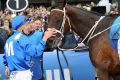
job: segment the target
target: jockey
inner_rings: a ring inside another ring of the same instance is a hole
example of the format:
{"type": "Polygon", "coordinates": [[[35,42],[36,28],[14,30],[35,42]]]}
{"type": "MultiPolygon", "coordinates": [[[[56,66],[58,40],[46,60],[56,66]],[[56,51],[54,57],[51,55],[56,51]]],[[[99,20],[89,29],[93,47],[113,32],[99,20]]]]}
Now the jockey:
{"type": "Polygon", "coordinates": [[[114,22],[112,26],[111,25],[110,34],[110,39],[112,46],[116,51],[117,49],[117,51],[119,55],[119,60],[120,58],[120,17],[118,17],[114,22]]]}
{"type": "MultiPolygon", "coordinates": [[[[56,32],[56,30],[54,28],[47,30],[44,34],[43,38],[41,39],[40,40],[37,46],[36,46],[33,44],[31,42],[28,38],[27,36],[29,35],[24,34],[24,32],[19,30],[23,24],[26,24],[25,17],[23,16],[17,16],[13,18],[12,23],[12,28],[17,31],[12,35],[12,36],[8,38],[4,47],[4,57],[3,55],[4,60],[4,64],[6,67],[6,68],[10,70],[10,76],[10,80],[32,80],[32,75],[31,66],[32,68],[31,61],[31,57],[37,57],[41,56],[44,50],[46,43],[47,39],[54,35],[56,32]]],[[[29,25],[27,26],[25,27],[27,27],[29,31],[26,31],[26,33],[28,33],[32,31],[33,29],[29,28],[32,26],[29,25]]],[[[8,74],[9,76],[9,73],[7,73],[8,74]]]]}
{"type": "MultiPolygon", "coordinates": [[[[27,36],[31,43],[37,46],[39,44],[39,40],[41,40],[43,36],[43,32],[41,32],[36,30],[40,30],[38,29],[42,27],[42,23],[40,19],[41,18],[38,18],[36,19],[32,22],[31,22],[28,24],[23,25],[20,29],[19,27],[19,31],[21,32],[25,32],[23,33],[29,36],[27,36]],[[26,32],[29,30],[28,27],[25,26],[31,26],[32,27],[34,31],[33,31],[29,33],[26,32]]],[[[32,80],[38,80],[42,78],[41,61],[40,63],[42,56],[39,57],[32,57],[31,60],[31,66],[32,64],[31,70],[33,73],[33,75],[32,80]]]]}

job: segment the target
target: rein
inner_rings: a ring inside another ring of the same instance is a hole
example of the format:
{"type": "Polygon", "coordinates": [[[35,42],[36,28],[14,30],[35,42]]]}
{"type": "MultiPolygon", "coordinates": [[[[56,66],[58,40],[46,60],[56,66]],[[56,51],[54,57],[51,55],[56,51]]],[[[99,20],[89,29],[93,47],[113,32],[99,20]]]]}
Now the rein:
{"type": "MultiPolygon", "coordinates": [[[[62,51],[59,47],[60,42],[59,41],[58,45],[57,54],[58,60],[60,67],[61,72],[63,79],[64,80],[65,80],[65,76],[63,74],[62,64],[61,64],[60,60],[59,56],[60,57],[58,53],[60,52],[58,50],[61,50],[62,54],[63,55],[66,62],[68,69],[69,67],[70,76],[70,80],[73,80],[73,78],[71,70],[69,65],[68,62],[67,58],[63,51],[63,49],[62,51]]],[[[60,38],[61,40],[64,36],[63,33],[63,29],[65,24],[66,18],[67,18],[70,26],[71,26],[68,18],[66,17],[65,9],[64,7],[64,11],[59,9],[54,9],[50,11],[59,11],[64,13],[62,24],[60,28],[60,30],[56,30],[56,32],[60,33],[61,35],[58,39],[60,38]],[[61,38],[61,36],[62,36],[62,37],[61,38]]]]}
{"type": "Polygon", "coordinates": [[[96,28],[99,23],[105,16],[101,16],[99,20],[97,21],[96,22],[90,30],[86,36],[81,42],[82,44],[88,37],[88,41],[87,42],[89,42],[89,40],[93,38],[93,36],[92,36],[96,28]],[[89,35],[90,35],[90,36],[89,37],[89,35]]]}
{"type": "Polygon", "coordinates": [[[96,28],[101,20],[104,18],[105,18],[105,16],[101,16],[99,20],[97,21],[96,22],[90,30],[86,36],[81,42],[82,44],[88,37],[87,43],[92,39],[97,36],[110,29],[111,27],[111,26],[105,29],[104,30],[93,35],[94,31],[95,33],[96,28]],[[89,37],[89,35],[90,35],[90,36],[89,37]]]}
{"type": "Polygon", "coordinates": [[[63,13],[64,13],[63,17],[62,26],[61,24],[60,30],[56,30],[56,32],[60,33],[64,38],[63,31],[63,29],[65,24],[66,18],[65,8],[62,9],[64,10],[56,9],[52,9],[51,12],[54,11],[59,11],[63,13]]]}

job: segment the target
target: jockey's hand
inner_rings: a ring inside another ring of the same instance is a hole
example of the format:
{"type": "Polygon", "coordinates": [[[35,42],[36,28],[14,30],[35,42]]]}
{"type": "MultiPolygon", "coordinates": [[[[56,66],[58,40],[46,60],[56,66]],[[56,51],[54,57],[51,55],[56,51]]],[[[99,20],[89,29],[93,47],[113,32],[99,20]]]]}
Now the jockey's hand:
{"type": "Polygon", "coordinates": [[[47,39],[53,36],[55,36],[55,33],[57,33],[55,28],[48,28],[47,31],[45,31],[43,38],[43,40],[47,41],[47,39]]]}
{"type": "Polygon", "coordinates": [[[6,65],[5,70],[5,74],[8,78],[10,74],[10,71],[8,67],[6,65]]]}

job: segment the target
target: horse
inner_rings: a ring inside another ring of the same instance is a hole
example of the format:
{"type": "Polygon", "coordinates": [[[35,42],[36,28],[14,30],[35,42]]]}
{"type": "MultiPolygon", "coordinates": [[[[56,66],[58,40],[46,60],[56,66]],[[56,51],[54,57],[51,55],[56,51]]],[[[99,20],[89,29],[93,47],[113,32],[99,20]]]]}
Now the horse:
{"type": "Polygon", "coordinates": [[[53,49],[58,47],[58,45],[60,42],[62,37],[71,29],[76,32],[79,36],[83,38],[83,41],[81,42],[85,42],[88,43],[89,49],[89,53],[90,59],[92,63],[95,68],[98,80],[120,80],[120,63],[119,58],[117,52],[112,46],[110,42],[109,36],[110,32],[110,27],[114,21],[117,17],[105,16],[101,16],[103,15],[94,12],[90,12],[80,8],[74,7],[68,4],[66,4],[63,9],[58,8],[52,9],[48,19],[48,28],[56,28],[58,33],[57,33],[55,37],[51,37],[47,42],[47,43],[49,46],[49,47],[53,48],[53,49]]]}
{"type": "Polygon", "coordinates": [[[10,33],[7,31],[1,28],[0,29],[0,54],[3,54],[4,52],[4,45],[7,39],[12,33],[10,33]]]}

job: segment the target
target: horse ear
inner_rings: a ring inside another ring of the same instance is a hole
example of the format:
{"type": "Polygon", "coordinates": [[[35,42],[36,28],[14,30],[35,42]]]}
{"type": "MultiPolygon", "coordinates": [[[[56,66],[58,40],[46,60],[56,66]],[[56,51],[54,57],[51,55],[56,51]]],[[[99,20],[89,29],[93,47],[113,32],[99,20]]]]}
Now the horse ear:
{"type": "Polygon", "coordinates": [[[66,0],[62,0],[62,7],[66,7],[65,6],[67,2],[66,0]]]}

